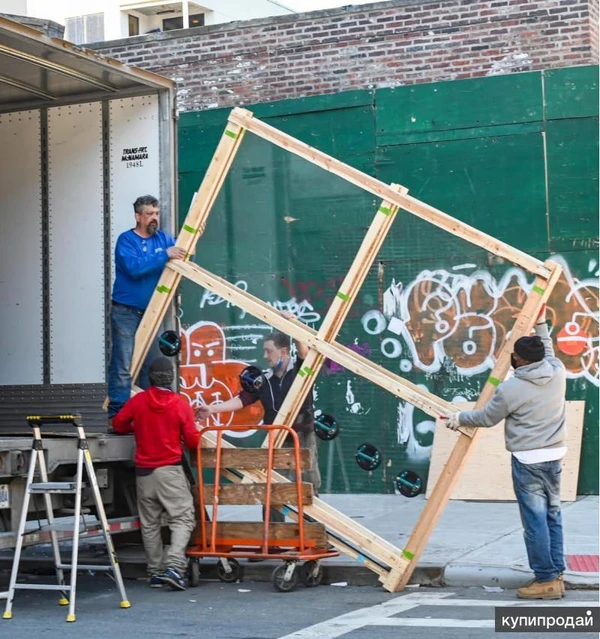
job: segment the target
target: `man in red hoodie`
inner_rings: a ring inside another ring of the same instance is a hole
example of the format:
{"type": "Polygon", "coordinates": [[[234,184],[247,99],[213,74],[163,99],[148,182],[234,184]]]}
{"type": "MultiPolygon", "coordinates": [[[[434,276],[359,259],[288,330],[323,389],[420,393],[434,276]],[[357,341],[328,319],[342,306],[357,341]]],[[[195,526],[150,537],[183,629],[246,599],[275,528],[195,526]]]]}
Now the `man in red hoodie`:
{"type": "Polygon", "coordinates": [[[136,444],[135,456],[137,500],[150,583],[151,587],[159,587],[166,583],[174,589],[185,590],[184,576],[187,565],[185,550],[195,523],[193,500],[188,482],[182,467],[183,441],[188,448],[196,450],[200,439],[193,412],[188,402],[171,390],[174,379],[174,370],[171,361],[165,357],[160,357],[151,363],[149,371],[150,388],[128,400],[112,421],[113,429],[120,434],[134,433],[136,444]],[[161,535],[161,516],[166,513],[171,534],[171,543],[163,561],[164,550],[161,535]]]}

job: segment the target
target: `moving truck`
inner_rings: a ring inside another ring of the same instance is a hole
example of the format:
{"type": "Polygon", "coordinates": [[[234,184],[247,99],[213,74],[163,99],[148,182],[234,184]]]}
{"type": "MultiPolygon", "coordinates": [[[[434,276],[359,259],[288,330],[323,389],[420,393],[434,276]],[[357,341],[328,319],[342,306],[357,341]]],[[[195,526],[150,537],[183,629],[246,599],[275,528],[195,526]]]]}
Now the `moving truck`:
{"type": "MultiPolygon", "coordinates": [[[[0,549],[14,546],[31,445],[27,414],[81,413],[109,516],[117,519],[113,531],[135,527],[134,479],[132,470],[133,438],[108,434],[108,418],[102,407],[106,392],[106,375],[109,352],[109,310],[114,268],[114,247],[118,235],[135,224],[132,204],[138,195],[153,194],[161,200],[161,227],[173,234],[176,220],[176,132],[175,87],[172,81],[46,35],[14,21],[0,18],[0,549]]],[[[42,431],[51,480],[57,481],[74,476],[77,445],[74,429],[64,426],[42,431]]],[[[56,515],[69,515],[73,509],[68,496],[55,495],[56,515]]]]}

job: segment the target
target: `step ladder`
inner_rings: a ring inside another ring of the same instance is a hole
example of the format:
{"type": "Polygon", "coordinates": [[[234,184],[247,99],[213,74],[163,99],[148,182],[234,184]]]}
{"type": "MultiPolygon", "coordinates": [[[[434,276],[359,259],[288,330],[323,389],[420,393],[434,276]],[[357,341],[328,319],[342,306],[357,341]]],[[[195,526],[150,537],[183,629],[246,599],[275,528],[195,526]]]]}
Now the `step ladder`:
{"type": "Polygon", "coordinates": [[[75,608],[77,573],[78,569],[112,572],[119,589],[121,597],[120,608],[130,608],[110,532],[85,433],[80,415],[49,415],[47,416],[30,416],[26,418],[33,431],[32,449],[13,562],[8,591],[0,594],[0,598],[6,598],[6,608],[2,619],[12,619],[12,604],[16,590],[54,590],[61,593],[59,604],[69,606],[66,622],[75,622],[75,608]],[[50,532],[57,580],[58,584],[29,584],[17,583],[17,580],[29,505],[31,495],[43,495],[48,525],[41,527],[41,531],[50,532]],[[70,424],[76,428],[78,436],[77,469],[75,481],[67,482],[49,482],[41,437],[41,427],[47,424],[70,424]],[[82,488],[84,464],[91,487],[98,517],[100,521],[111,565],[82,565],[78,564],[82,488]],[[65,529],[65,524],[56,522],[54,517],[51,494],[75,494],[74,522],[70,526],[73,530],[71,564],[65,564],[61,562],[57,531],[65,529]],[[66,583],[64,571],[70,569],[70,582],[66,583]],[[40,482],[34,482],[34,477],[38,466],[40,482]]]}

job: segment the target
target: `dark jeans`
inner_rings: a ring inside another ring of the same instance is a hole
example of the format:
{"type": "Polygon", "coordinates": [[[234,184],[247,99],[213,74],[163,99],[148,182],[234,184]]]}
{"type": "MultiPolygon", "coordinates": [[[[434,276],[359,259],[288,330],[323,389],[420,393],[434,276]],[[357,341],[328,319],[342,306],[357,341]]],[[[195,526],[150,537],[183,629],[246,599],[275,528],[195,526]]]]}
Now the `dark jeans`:
{"type": "MultiPolygon", "coordinates": [[[[135,335],[138,327],[141,322],[143,314],[135,309],[114,304],[111,308],[111,352],[108,375],[108,393],[109,401],[108,412],[109,418],[113,417],[130,397],[132,382],[130,374],[130,369],[135,342],[135,335]]],[[[150,387],[148,376],[149,364],[161,354],[156,340],[152,344],[139,374],[138,385],[144,390],[150,387]]]]}
{"type": "Polygon", "coordinates": [[[556,579],[565,569],[563,532],[560,505],[560,488],[561,464],[560,460],[531,464],[524,464],[511,454],[513,484],[524,529],[524,536],[529,564],[538,582],[547,582],[556,579]]]}

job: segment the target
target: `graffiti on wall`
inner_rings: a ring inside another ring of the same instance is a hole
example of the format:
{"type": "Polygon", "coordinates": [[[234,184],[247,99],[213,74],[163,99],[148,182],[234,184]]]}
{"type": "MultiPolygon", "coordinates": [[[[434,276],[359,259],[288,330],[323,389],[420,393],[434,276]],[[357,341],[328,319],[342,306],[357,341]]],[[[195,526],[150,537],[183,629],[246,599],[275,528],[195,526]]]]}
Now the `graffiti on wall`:
{"type": "MultiPolygon", "coordinates": [[[[474,264],[462,264],[449,269],[423,270],[414,280],[406,284],[394,280],[384,294],[383,308],[369,310],[362,317],[362,327],[368,335],[381,337],[380,351],[387,360],[397,360],[401,374],[414,368],[429,373],[439,372],[447,358],[454,362],[457,374],[468,377],[487,371],[493,367],[497,353],[506,339],[516,316],[520,311],[532,286],[524,272],[517,268],[510,269],[498,281],[487,271],[477,270],[474,264]]],[[[564,271],[549,300],[548,315],[553,327],[552,336],[556,354],[564,362],[570,378],[583,378],[596,385],[600,385],[598,364],[600,344],[598,332],[599,317],[597,263],[591,259],[589,266],[591,277],[583,280],[574,279],[564,258],[557,257],[564,271]]]]}
{"type": "MultiPolygon", "coordinates": [[[[387,367],[402,375],[412,372],[424,372],[429,380],[442,375],[445,395],[453,401],[475,401],[480,389],[474,377],[493,368],[496,356],[532,286],[532,278],[517,268],[510,268],[498,280],[488,271],[479,269],[473,264],[459,264],[448,269],[424,270],[409,282],[392,281],[384,293],[381,306],[359,314],[361,331],[348,346],[357,353],[372,359],[384,358],[387,367]]],[[[183,331],[182,374],[182,391],[193,405],[225,401],[239,392],[238,374],[245,365],[257,362],[260,342],[273,329],[265,324],[245,324],[246,313],[238,308],[237,323],[221,327],[211,322],[200,322],[183,331]]],[[[589,262],[589,278],[575,279],[563,257],[554,257],[564,268],[563,274],[549,299],[548,314],[553,326],[552,336],[556,354],[566,366],[569,377],[600,385],[598,362],[600,353],[598,264],[594,259],[589,262]]],[[[285,285],[290,298],[268,302],[276,309],[293,313],[306,324],[317,325],[324,315],[337,281],[332,280],[320,287],[313,282],[285,285]]],[[[430,454],[435,423],[399,399],[397,407],[397,443],[403,446],[410,460],[426,460],[430,454]]],[[[366,416],[373,408],[359,395],[350,379],[329,388],[339,388],[340,397],[326,398],[328,404],[344,406],[347,413],[366,416]]],[[[257,424],[262,417],[262,410],[256,405],[238,413],[213,416],[216,424],[257,424]]],[[[230,303],[211,292],[203,291],[199,307],[206,312],[211,307],[230,303]]],[[[327,361],[323,373],[336,376],[345,370],[338,363],[327,361]]],[[[243,290],[249,289],[246,281],[240,280],[235,284],[243,290]]]]}
{"type": "MultiPolygon", "coordinates": [[[[212,322],[201,321],[181,332],[182,342],[180,365],[180,385],[181,393],[193,407],[220,404],[236,396],[240,391],[239,374],[247,364],[241,361],[226,359],[226,341],[224,332],[220,326],[212,322]]],[[[260,423],[264,414],[260,403],[255,403],[237,412],[217,413],[210,416],[203,425],[211,425],[252,425],[260,423]]],[[[239,432],[227,431],[230,436],[240,436],[239,432]]]]}

